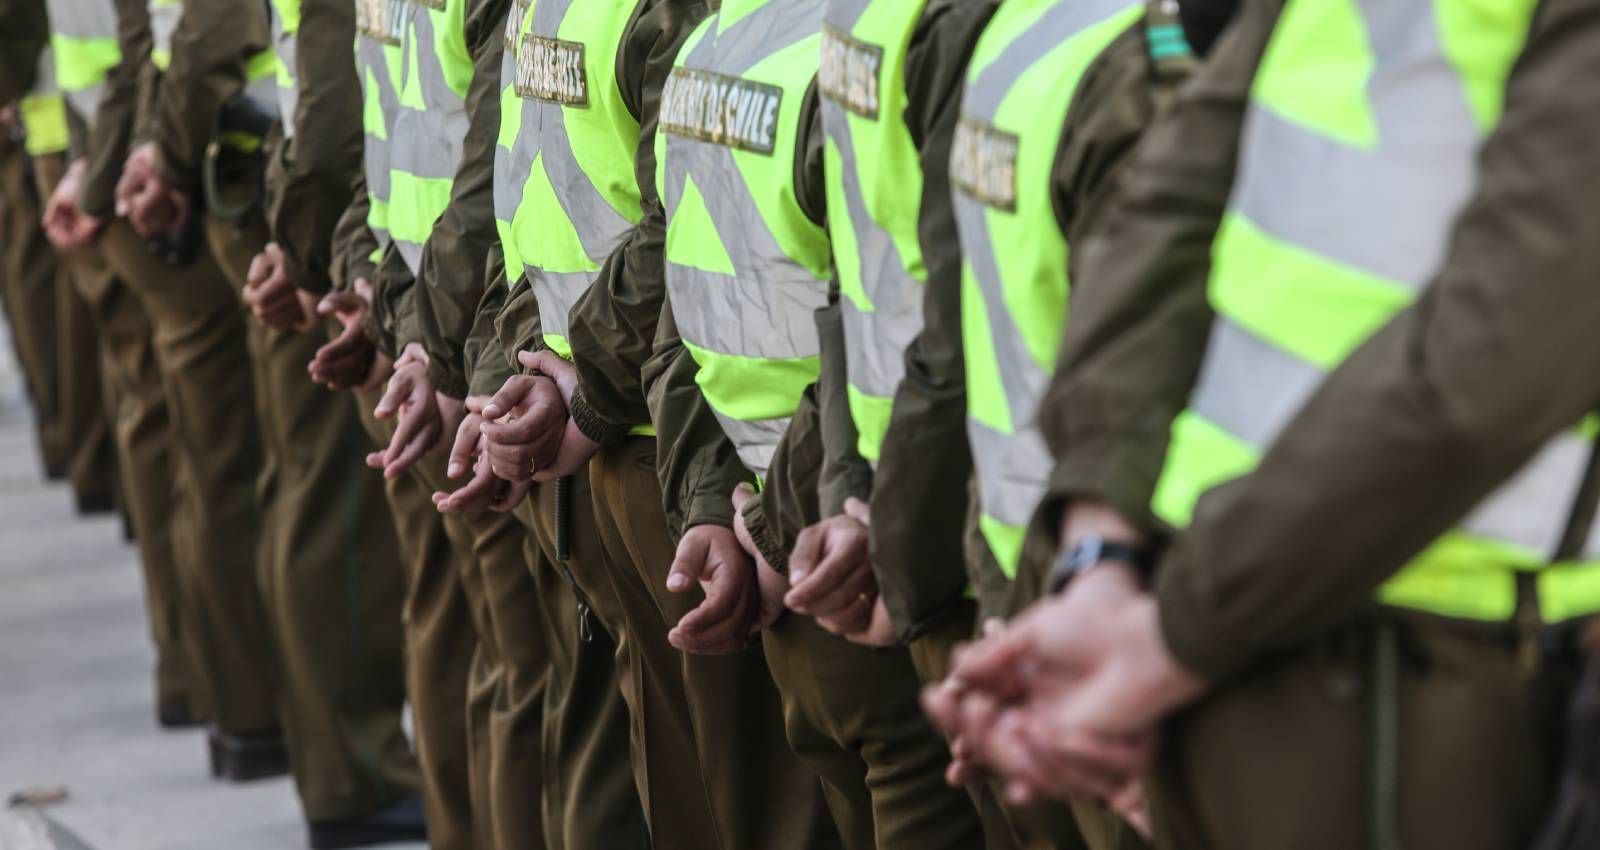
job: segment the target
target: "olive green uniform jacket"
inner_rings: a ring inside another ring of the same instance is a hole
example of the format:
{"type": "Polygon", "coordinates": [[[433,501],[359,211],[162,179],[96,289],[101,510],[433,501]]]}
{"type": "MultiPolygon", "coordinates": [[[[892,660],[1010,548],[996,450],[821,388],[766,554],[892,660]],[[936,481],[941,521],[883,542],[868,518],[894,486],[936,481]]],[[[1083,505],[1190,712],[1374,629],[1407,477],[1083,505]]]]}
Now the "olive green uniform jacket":
{"type": "MultiPolygon", "coordinates": [[[[1480,153],[1477,192],[1456,222],[1450,249],[1428,290],[1342,364],[1277,439],[1253,474],[1202,497],[1194,521],[1162,559],[1156,590],[1165,640],[1185,667],[1215,679],[1353,619],[1370,605],[1374,589],[1502,482],[1544,443],[1600,404],[1600,336],[1593,332],[1600,310],[1592,273],[1600,258],[1600,173],[1594,168],[1593,141],[1600,122],[1600,7],[1578,0],[1544,0],[1509,81],[1502,120],[1480,153]]],[[[1213,316],[1206,298],[1210,247],[1228,195],[1249,87],[1281,4],[1264,0],[1246,5],[1207,67],[1130,167],[1091,271],[1098,285],[1077,301],[1042,424],[1059,464],[1035,531],[1045,534],[1066,497],[1102,498],[1159,533],[1148,507],[1166,448],[1171,419],[1184,407],[1199,368],[1213,316]]],[[[1586,530],[1600,492],[1592,468],[1571,527],[1586,530]]],[[[1574,552],[1580,541],[1570,532],[1557,556],[1574,552]]]]}
{"type": "Polygon", "coordinates": [[[98,220],[107,220],[114,215],[116,185],[121,175],[140,115],[148,116],[151,110],[143,106],[149,93],[141,88],[142,79],[153,79],[154,68],[150,65],[151,35],[146,0],[115,0],[118,29],[119,60],[107,72],[93,127],[88,137],[86,155],[87,165],[79,200],[82,211],[98,220]]]}
{"type": "Polygon", "coordinates": [[[10,104],[20,99],[32,85],[40,52],[49,40],[49,30],[46,8],[43,0],[0,0],[0,20],[5,21],[4,31],[0,33],[0,105],[10,104]]]}

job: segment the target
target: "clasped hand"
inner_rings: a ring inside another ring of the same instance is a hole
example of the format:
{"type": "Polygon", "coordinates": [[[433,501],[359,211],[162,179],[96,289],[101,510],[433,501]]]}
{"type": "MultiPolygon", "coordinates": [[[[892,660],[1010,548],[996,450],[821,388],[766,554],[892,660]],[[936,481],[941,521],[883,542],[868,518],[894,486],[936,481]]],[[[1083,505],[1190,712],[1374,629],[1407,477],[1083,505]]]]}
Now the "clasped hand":
{"type": "Polygon", "coordinates": [[[1156,751],[1160,720],[1204,691],[1204,683],[1177,664],[1164,645],[1155,600],[1132,569],[1110,564],[1092,569],[1075,580],[1063,595],[1044,598],[1007,625],[990,624],[983,638],[957,652],[949,679],[925,691],[924,706],[951,739],[954,759],[947,778],[958,785],[986,773],[1002,780],[1008,800],[1020,806],[1041,798],[1091,798],[1107,801],[1136,826],[1148,830],[1138,783],[1156,751]]]}

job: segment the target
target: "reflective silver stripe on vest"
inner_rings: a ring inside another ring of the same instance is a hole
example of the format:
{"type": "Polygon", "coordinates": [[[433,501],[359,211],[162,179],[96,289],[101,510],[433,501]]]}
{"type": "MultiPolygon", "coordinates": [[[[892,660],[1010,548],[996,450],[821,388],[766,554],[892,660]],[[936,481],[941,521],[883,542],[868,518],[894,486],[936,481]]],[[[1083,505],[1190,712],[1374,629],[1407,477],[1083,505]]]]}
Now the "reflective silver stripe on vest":
{"type": "Polygon", "coordinates": [[[1253,103],[1247,114],[1239,170],[1231,206],[1273,236],[1349,266],[1421,289],[1441,263],[1451,223],[1473,190],[1480,133],[1459,80],[1440,45],[1430,3],[1359,0],[1377,61],[1369,86],[1369,98],[1380,141],[1376,150],[1363,150],[1308,131],[1253,103]],[[1282,191],[1285,185],[1306,185],[1304,193],[1282,191]]]}
{"type": "Polygon", "coordinates": [[[46,0],[51,31],[60,36],[78,39],[113,39],[117,38],[115,7],[105,0],[46,0]]]}
{"type": "MultiPolygon", "coordinates": [[[[1316,366],[1260,339],[1223,316],[1215,321],[1190,410],[1259,451],[1265,450],[1323,383],[1325,376],[1316,366]]],[[[1474,509],[1458,528],[1476,535],[1519,544],[1537,552],[1554,552],[1565,532],[1569,517],[1567,509],[1550,510],[1553,505],[1569,505],[1576,497],[1590,458],[1592,443],[1570,431],[1550,441],[1533,460],[1474,509]]],[[[1600,556],[1599,536],[1591,531],[1584,553],[1589,556],[1600,556]]]]}
{"type": "Polygon", "coordinates": [[[182,15],[182,3],[176,2],[162,4],[153,2],[148,5],[153,53],[171,53],[172,39],[182,15]]]}
{"type": "MultiPolygon", "coordinates": [[[[989,317],[1004,396],[1008,404],[1013,433],[1008,436],[968,416],[968,430],[984,513],[1010,526],[1026,525],[1043,496],[1053,462],[1037,426],[1037,406],[1050,377],[1030,356],[1004,298],[1004,287],[983,203],[954,188],[951,194],[962,249],[975,277],[989,317]]],[[[1036,25],[1015,40],[968,84],[962,107],[964,114],[992,124],[998,106],[1020,77],[1059,44],[1129,6],[1128,0],[1062,0],[1041,16],[1036,25]]]]}
{"type": "MultiPolygon", "coordinates": [[[[386,203],[390,196],[390,147],[388,139],[393,137],[395,120],[398,108],[398,95],[393,83],[383,42],[367,34],[358,32],[356,54],[364,98],[377,97],[388,138],[381,138],[370,132],[364,133],[364,149],[363,153],[367,190],[373,198],[386,203]],[[368,87],[369,74],[376,91],[368,87]]],[[[389,236],[386,228],[372,228],[381,250],[389,245],[389,236]]]]}
{"type": "MultiPolygon", "coordinates": [[[[411,75],[416,75],[426,110],[419,110],[398,102],[390,139],[391,169],[424,178],[453,179],[461,157],[469,121],[464,98],[457,95],[447,84],[436,48],[433,22],[426,7],[416,1],[407,5],[409,26],[407,39],[415,39],[415,49],[404,48],[407,57],[404,86],[410,85],[411,75]],[[416,66],[409,64],[411,55],[417,58],[416,66]]],[[[412,274],[419,272],[423,244],[398,238],[390,236],[412,274]]]]}
{"type": "Polygon", "coordinates": [[[103,83],[97,83],[88,87],[63,92],[66,99],[74,111],[85,120],[88,127],[92,129],[104,88],[103,83]]]}
{"type": "MultiPolygon", "coordinates": [[[[52,32],[62,37],[76,39],[117,39],[115,7],[105,0],[48,0],[47,6],[52,32]]],[[[96,83],[89,87],[64,91],[67,101],[89,127],[93,127],[103,89],[103,83],[96,83]]]]}
{"type": "MultiPolygon", "coordinates": [[[[577,162],[566,127],[564,108],[559,104],[535,98],[521,98],[522,121],[513,149],[521,180],[512,184],[520,190],[535,157],[539,157],[555,196],[575,230],[586,256],[597,265],[602,264],[632,229],[632,223],[615,211],[577,162]]],[[[542,332],[564,337],[568,335],[570,311],[596,277],[588,272],[560,273],[525,264],[524,272],[537,299],[542,332]]],[[[573,0],[540,1],[535,8],[530,34],[554,39],[573,0]]]]}
{"type": "Polygon", "coordinates": [[[279,107],[279,92],[276,82],[276,74],[270,73],[250,82],[249,80],[243,92],[258,103],[267,111],[282,117],[279,107]]]}
{"type": "MultiPolygon", "coordinates": [[[[922,285],[909,274],[893,237],[869,215],[861,190],[858,162],[845,107],[831,98],[820,98],[823,129],[838,150],[842,164],[841,183],[858,250],[862,287],[874,309],[865,313],[849,297],[840,300],[846,343],[848,380],[851,385],[872,396],[891,397],[904,376],[904,352],[923,325],[922,285]]],[[[830,0],[825,20],[843,32],[851,32],[872,0],[830,0]]],[[[902,85],[900,80],[886,80],[879,85],[902,85]]]]}
{"type": "MultiPolygon", "coordinates": [[[[1471,197],[1476,180],[1476,154],[1483,135],[1472,117],[1460,80],[1440,45],[1430,3],[1359,0],[1377,61],[1367,91],[1380,138],[1376,150],[1360,150],[1308,131],[1254,102],[1247,113],[1232,208],[1272,236],[1327,258],[1423,291],[1443,259],[1457,215],[1471,197]]],[[[1258,450],[1265,450],[1324,382],[1326,376],[1318,367],[1260,338],[1223,315],[1215,321],[1190,410],[1258,450]]],[[[1557,551],[1591,457],[1592,443],[1570,431],[1553,439],[1505,484],[1483,500],[1458,527],[1471,534],[1520,545],[1543,554],[1557,551]]],[[[1591,529],[1584,555],[1600,557],[1600,535],[1591,529]]]]}
{"type": "MultiPolygon", "coordinates": [[[[513,221],[516,211],[522,200],[523,187],[531,171],[532,155],[523,155],[519,150],[520,130],[510,149],[497,145],[493,175],[493,190],[496,219],[508,223],[513,221]]],[[[505,31],[500,81],[502,93],[514,90],[516,81],[518,36],[521,20],[526,15],[527,3],[518,0],[512,4],[505,31]]],[[[508,283],[515,283],[515,273],[508,271],[508,283]]]]}
{"type": "MultiPolygon", "coordinates": [[[[666,276],[675,320],[684,340],[700,348],[735,356],[766,358],[795,358],[818,355],[820,348],[814,315],[827,301],[826,287],[786,255],[768,228],[734,160],[731,148],[679,135],[667,135],[664,168],[665,206],[669,216],[679,207],[689,176],[696,182],[719,237],[737,273],[731,277],[667,261],[666,276]]],[[[815,33],[821,14],[820,0],[776,0],[718,33],[709,31],[680,64],[738,77],[763,59],[815,33]]],[[[761,421],[738,421],[717,412],[718,419],[746,467],[764,477],[790,417],[761,421]]]]}
{"type": "Polygon", "coordinates": [[[298,86],[296,58],[297,34],[284,30],[276,4],[269,4],[271,8],[271,24],[273,43],[278,61],[287,72],[289,85],[285,86],[273,75],[276,98],[284,139],[293,139],[295,132],[295,114],[298,98],[298,86]]]}
{"type": "Polygon", "coordinates": [[[61,91],[57,81],[56,64],[52,47],[47,43],[40,51],[36,60],[35,79],[27,93],[29,97],[36,97],[52,95],[60,95],[61,91]]]}

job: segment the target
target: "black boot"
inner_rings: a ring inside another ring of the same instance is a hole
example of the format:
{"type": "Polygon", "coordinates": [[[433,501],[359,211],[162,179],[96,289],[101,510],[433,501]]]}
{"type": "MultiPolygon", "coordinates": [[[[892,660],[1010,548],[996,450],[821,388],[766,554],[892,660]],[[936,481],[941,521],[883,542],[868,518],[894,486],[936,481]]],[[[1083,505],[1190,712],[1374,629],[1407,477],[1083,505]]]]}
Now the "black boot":
{"type": "Polygon", "coordinates": [[[163,729],[175,730],[192,728],[202,725],[201,720],[194,715],[187,699],[180,699],[157,704],[158,725],[163,729]]]}
{"type": "Polygon", "coordinates": [[[427,835],[420,796],[412,795],[367,816],[342,820],[313,822],[308,825],[309,844],[312,850],[331,850],[399,842],[426,841],[427,835]]]}
{"type": "Polygon", "coordinates": [[[117,509],[117,501],[114,492],[75,492],[76,508],[78,513],[85,516],[96,515],[110,512],[117,509]]]}
{"type": "Polygon", "coordinates": [[[246,782],[288,773],[288,757],[281,733],[277,730],[243,733],[227,733],[213,727],[209,734],[211,772],[214,777],[232,782],[246,782]]]}

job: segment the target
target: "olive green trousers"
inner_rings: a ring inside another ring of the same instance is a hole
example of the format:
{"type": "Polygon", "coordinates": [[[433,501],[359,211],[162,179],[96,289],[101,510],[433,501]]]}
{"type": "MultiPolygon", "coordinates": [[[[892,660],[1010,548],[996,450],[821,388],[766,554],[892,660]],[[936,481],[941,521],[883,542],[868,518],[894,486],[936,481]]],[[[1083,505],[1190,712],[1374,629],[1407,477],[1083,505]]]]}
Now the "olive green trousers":
{"type": "Polygon", "coordinates": [[[0,196],[0,301],[9,317],[9,329],[33,409],[41,458],[47,474],[55,478],[66,475],[70,451],[60,414],[59,401],[57,291],[58,263],[40,223],[44,200],[35,182],[31,162],[21,143],[12,139],[7,131],[0,134],[0,196]]]}
{"type": "Polygon", "coordinates": [[[126,221],[115,218],[103,230],[97,244],[111,269],[136,297],[153,327],[155,356],[165,393],[171,436],[172,521],[170,528],[182,644],[188,651],[187,683],[192,710],[225,732],[253,732],[280,727],[272,676],[274,664],[256,573],[259,521],[254,484],[262,463],[243,311],[216,263],[205,253],[185,267],[169,266],[152,255],[126,221]]]}
{"type": "MultiPolygon", "coordinates": [[[[416,670],[414,690],[449,690],[464,710],[464,738],[449,744],[460,750],[436,755],[464,763],[467,783],[453,790],[456,797],[465,792],[470,812],[470,846],[479,850],[536,850],[547,846],[548,813],[538,804],[549,784],[549,761],[546,749],[547,697],[551,665],[545,601],[529,563],[529,531],[512,515],[485,512],[467,515],[445,515],[442,523],[450,544],[452,574],[431,577],[432,588],[414,596],[419,605],[414,615],[428,609],[432,620],[418,639],[471,645],[468,661],[457,670],[443,671],[444,657],[431,664],[433,679],[416,670]]],[[[453,489],[466,481],[449,481],[445,475],[448,446],[441,445],[419,460],[412,471],[429,492],[453,489]]],[[[445,846],[435,837],[430,823],[430,839],[436,848],[445,846]]],[[[430,501],[426,509],[438,516],[430,501]]]]}
{"type": "Polygon", "coordinates": [[[783,727],[783,707],[759,644],[729,655],[698,655],[679,652],[667,640],[667,632],[703,599],[701,592],[672,593],[665,584],[675,552],[663,510],[656,468],[656,440],[638,435],[599,453],[589,467],[596,520],[613,593],[620,606],[626,659],[621,665],[632,720],[636,773],[657,847],[701,846],[743,850],[800,850],[838,846],[838,837],[828,817],[819,782],[788,746],[783,727]]]}
{"type": "MultiPolygon", "coordinates": [[[[146,607],[157,658],[155,678],[158,705],[195,711],[188,682],[190,650],[184,646],[178,571],[171,532],[176,504],[171,470],[174,462],[173,430],[157,355],[153,323],[138,297],[108,265],[99,244],[60,254],[75,295],[81,301],[100,350],[101,372],[105,389],[98,407],[109,412],[109,428],[121,493],[136,540],[145,583],[146,607]]],[[[57,185],[67,167],[63,156],[37,158],[36,170],[42,189],[48,194],[57,185]]],[[[113,484],[93,461],[81,473],[96,477],[102,489],[113,484]]],[[[80,475],[80,460],[71,463],[73,477],[80,475]]],[[[84,394],[83,406],[90,406],[89,394],[84,394]]]]}
{"type": "Polygon", "coordinates": [[[1522,850],[1531,846],[1555,796],[1565,743],[1565,715],[1581,665],[1576,652],[1523,651],[1510,627],[1452,621],[1422,615],[1385,612],[1378,616],[1393,640],[1379,640],[1380,627],[1371,622],[1342,629],[1302,649],[1258,663],[1167,723],[1162,755],[1149,784],[1159,848],[1190,850],[1395,850],[1522,850]],[[1386,655],[1394,666],[1374,663],[1386,655]]]}
{"type": "Polygon", "coordinates": [[[951,758],[946,742],[929,723],[919,704],[920,681],[906,648],[877,649],[860,646],[825,631],[810,618],[787,613],[761,635],[768,662],[783,701],[788,740],[800,759],[821,779],[827,804],[847,848],[903,848],[964,850],[983,846],[983,831],[978,812],[966,791],[948,786],[943,776],[951,758]]]}
{"type": "MultiPolygon", "coordinates": [[[[406,585],[395,528],[381,474],[364,464],[369,442],[350,394],[332,392],[311,382],[306,367],[329,337],[323,326],[306,331],[267,329],[251,318],[246,333],[255,392],[253,406],[262,438],[262,465],[253,482],[262,513],[257,573],[276,656],[280,715],[292,771],[306,818],[313,822],[361,817],[418,791],[417,765],[400,724],[405,696],[401,617],[406,585]]],[[[238,294],[244,290],[249,263],[269,240],[264,220],[257,210],[236,223],[208,216],[205,228],[208,244],[238,294]]]]}
{"type": "Polygon", "coordinates": [[[536,485],[516,514],[530,528],[528,556],[544,615],[550,662],[545,704],[544,751],[547,766],[543,797],[547,847],[551,850],[584,850],[589,847],[638,848],[650,846],[648,829],[632,769],[629,716],[618,665],[625,662],[625,633],[612,632],[604,623],[615,622],[617,604],[606,591],[604,554],[596,527],[587,472],[569,478],[563,523],[557,524],[558,486],[554,483],[536,485]]]}
{"type": "MultiPolygon", "coordinates": [[[[488,758],[474,761],[468,734],[468,686],[479,641],[457,565],[472,562],[471,538],[463,528],[452,536],[430,498],[433,489],[424,480],[419,468],[384,483],[396,529],[407,588],[402,611],[406,686],[413,724],[414,743],[430,846],[434,850],[470,850],[492,846],[492,828],[487,815],[475,821],[472,791],[487,784],[488,758]],[[482,822],[482,834],[475,833],[475,825],[482,822]],[[473,778],[476,763],[482,774],[473,778]],[[463,540],[458,556],[456,539],[463,540]]],[[[355,393],[357,409],[375,451],[387,446],[393,433],[392,421],[378,420],[372,413],[383,393],[380,388],[355,393]]]]}

